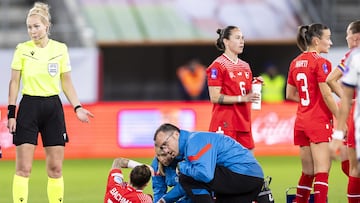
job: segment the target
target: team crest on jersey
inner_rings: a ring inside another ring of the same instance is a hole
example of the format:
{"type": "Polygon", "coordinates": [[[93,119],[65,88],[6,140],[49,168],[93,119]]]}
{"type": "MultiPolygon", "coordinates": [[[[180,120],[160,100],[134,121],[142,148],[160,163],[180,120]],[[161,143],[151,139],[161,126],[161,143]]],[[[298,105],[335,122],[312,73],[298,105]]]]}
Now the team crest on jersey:
{"type": "Polygon", "coordinates": [[[48,66],[48,70],[49,74],[53,77],[57,74],[59,70],[58,70],[59,68],[57,63],[49,63],[48,66]]]}
{"type": "Polygon", "coordinates": [[[249,72],[245,72],[245,75],[246,79],[249,79],[249,72]]]}
{"type": "Polygon", "coordinates": [[[210,74],[211,79],[217,79],[218,72],[216,68],[211,68],[211,76],[210,74]]]}
{"type": "Polygon", "coordinates": [[[229,72],[229,76],[230,78],[234,78],[235,76],[236,75],[232,72],[229,72]]]}
{"type": "Polygon", "coordinates": [[[326,63],[324,63],[322,67],[325,74],[328,74],[329,70],[328,71],[328,67],[326,63]]]}

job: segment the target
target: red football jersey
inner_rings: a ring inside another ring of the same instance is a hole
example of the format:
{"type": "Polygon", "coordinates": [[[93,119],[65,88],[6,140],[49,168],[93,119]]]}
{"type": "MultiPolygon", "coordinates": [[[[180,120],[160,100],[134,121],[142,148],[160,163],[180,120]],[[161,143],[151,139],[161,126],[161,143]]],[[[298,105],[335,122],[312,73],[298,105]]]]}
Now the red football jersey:
{"type": "Polygon", "coordinates": [[[152,203],[152,198],[148,195],[143,193],[142,190],[137,190],[131,186],[126,182],[123,181],[123,175],[121,170],[119,169],[112,169],[109,174],[105,196],[104,203],[124,203],[122,202],[131,203],[152,203]]]}
{"type": "MultiPolygon", "coordinates": [[[[227,95],[240,95],[244,96],[250,92],[253,78],[252,72],[248,63],[239,59],[236,64],[223,54],[217,58],[207,69],[208,86],[221,86],[221,93],[227,95]]],[[[241,102],[243,103],[229,104],[222,104],[214,103],[212,111],[212,118],[210,124],[209,131],[216,132],[220,126],[222,130],[229,130],[247,132],[251,132],[251,103],[247,102],[241,102]]]]}
{"type": "Polygon", "coordinates": [[[314,52],[305,52],[301,54],[291,62],[288,77],[287,83],[296,87],[299,94],[300,100],[297,111],[297,117],[295,123],[295,130],[304,130],[305,128],[322,129],[327,128],[332,128],[332,113],[328,108],[324,101],[319,87],[319,83],[325,83],[328,75],[331,71],[331,63],[326,59],[314,52]]]}

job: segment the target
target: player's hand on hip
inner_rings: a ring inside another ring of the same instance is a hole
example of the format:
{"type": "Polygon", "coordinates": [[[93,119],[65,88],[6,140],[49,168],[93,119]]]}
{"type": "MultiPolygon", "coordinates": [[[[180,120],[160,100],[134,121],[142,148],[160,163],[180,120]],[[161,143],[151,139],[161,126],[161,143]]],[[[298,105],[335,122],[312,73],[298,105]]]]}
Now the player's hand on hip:
{"type": "Polygon", "coordinates": [[[76,112],[76,114],[79,120],[83,122],[88,123],[89,121],[89,117],[93,118],[94,116],[91,112],[84,108],[79,108],[76,112]]]}

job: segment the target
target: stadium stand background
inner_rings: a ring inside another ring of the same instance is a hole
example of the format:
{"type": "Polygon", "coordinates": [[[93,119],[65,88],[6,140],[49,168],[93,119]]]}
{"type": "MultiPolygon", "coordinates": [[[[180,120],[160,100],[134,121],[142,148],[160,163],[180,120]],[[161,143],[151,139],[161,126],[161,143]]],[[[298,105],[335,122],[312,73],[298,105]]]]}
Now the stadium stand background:
{"type": "MultiPolygon", "coordinates": [[[[179,100],[176,84],[176,68],[187,60],[191,56],[197,56],[204,64],[209,65],[220,52],[215,49],[216,29],[231,24],[239,26],[245,34],[246,42],[245,49],[241,57],[250,63],[255,75],[261,74],[264,62],[271,61],[279,65],[282,73],[286,74],[290,60],[299,53],[295,40],[297,25],[315,22],[321,22],[330,26],[333,34],[333,42],[335,47],[345,47],[346,43],[344,38],[346,26],[349,22],[356,19],[360,4],[357,0],[316,0],[312,1],[302,0],[231,0],[128,0],[47,0],[52,8],[53,25],[50,37],[60,41],[66,42],[70,49],[91,50],[95,49],[97,53],[94,64],[98,69],[96,82],[98,87],[93,92],[95,100],[102,101],[161,100],[179,100]]],[[[19,0],[0,0],[0,48],[12,53],[17,43],[28,39],[24,22],[28,10],[32,5],[34,1],[19,0]]],[[[87,74],[86,69],[77,75],[83,80],[87,74]]],[[[7,68],[9,64],[2,65],[2,69],[7,68]]]]}
{"type": "MultiPolygon", "coordinates": [[[[93,36],[92,29],[85,26],[84,18],[82,16],[81,12],[73,10],[74,6],[71,6],[77,1],[59,1],[55,0],[43,1],[39,0],[39,2],[45,2],[49,3],[51,7],[50,10],[52,17],[51,38],[61,41],[66,42],[69,46],[74,47],[95,46],[96,42],[93,36]]],[[[26,29],[25,23],[28,10],[31,8],[36,1],[32,0],[0,0],[0,48],[15,48],[17,43],[29,40],[26,29]]]]}

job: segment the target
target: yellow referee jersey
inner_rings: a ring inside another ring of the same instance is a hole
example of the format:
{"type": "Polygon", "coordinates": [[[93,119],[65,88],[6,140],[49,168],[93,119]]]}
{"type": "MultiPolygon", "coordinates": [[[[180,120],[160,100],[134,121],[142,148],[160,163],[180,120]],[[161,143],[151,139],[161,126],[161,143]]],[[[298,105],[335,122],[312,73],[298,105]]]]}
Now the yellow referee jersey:
{"type": "Polygon", "coordinates": [[[58,42],[50,39],[46,47],[42,48],[36,46],[33,41],[28,41],[17,45],[11,66],[13,70],[21,71],[22,85],[23,85],[22,94],[34,96],[44,96],[44,97],[56,95],[60,94],[60,74],[66,72],[71,71],[71,67],[69,57],[67,46],[63,43],[58,42]]]}

